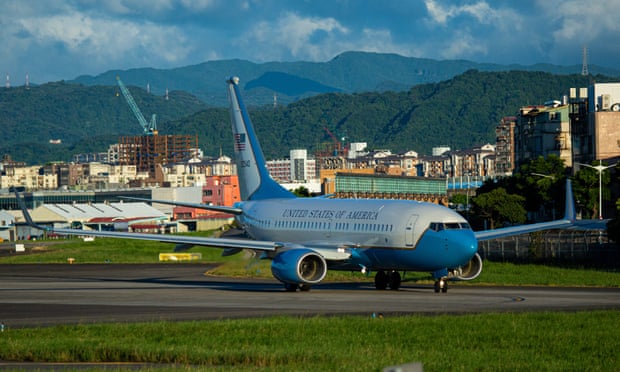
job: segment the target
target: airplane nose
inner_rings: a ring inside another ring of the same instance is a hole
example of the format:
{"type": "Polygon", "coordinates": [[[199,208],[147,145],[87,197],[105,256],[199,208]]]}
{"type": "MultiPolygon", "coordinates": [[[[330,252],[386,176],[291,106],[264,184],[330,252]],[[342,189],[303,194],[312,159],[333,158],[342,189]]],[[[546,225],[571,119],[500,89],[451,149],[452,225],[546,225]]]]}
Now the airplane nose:
{"type": "Polygon", "coordinates": [[[451,245],[454,249],[453,255],[455,259],[456,266],[462,265],[468,262],[474,255],[478,249],[478,243],[473,231],[469,230],[462,230],[458,231],[454,231],[454,234],[452,234],[450,239],[452,243],[451,245]]]}

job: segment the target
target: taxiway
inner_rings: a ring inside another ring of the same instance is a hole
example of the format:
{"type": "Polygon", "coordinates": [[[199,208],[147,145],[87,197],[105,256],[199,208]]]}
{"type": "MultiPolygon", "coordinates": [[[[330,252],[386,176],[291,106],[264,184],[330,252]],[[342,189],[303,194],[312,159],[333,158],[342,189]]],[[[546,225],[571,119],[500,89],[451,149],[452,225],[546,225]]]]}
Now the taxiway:
{"type": "Polygon", "coordinates": [[[379,291],[369,282],[349,283],[326,283],[314,286],[310,292],[286,293],[278,281],[265,279],[212,277],[204,274],[212,266],[201,264],[57,264],[0,265],[0,321],[10,328],[100,322],[127,322],[161,320],[192,320],[255,317],[287,314],[301,316],[355,314],[363,315],[444,314],[477,313],[483,312],[564,311],[607,309],[620,309],[620,288],[493,287],[453,284],[447,293],[434,293],[431,285],[404,283],[399,291],[379,291]]]}

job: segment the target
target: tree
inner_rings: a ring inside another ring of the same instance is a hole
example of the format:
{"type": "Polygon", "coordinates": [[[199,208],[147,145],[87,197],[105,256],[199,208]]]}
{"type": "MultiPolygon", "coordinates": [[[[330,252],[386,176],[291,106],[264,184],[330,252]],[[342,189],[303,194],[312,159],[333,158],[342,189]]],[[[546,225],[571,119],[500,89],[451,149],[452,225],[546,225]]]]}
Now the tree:
{"type": "Polygon", "coordinates": [[[299,186],[299,187],[291,191],[298,197],[311,197],[310,192],[307,188],[303,186],[299,186]]]}
{"type": "Polygon", "coordinates": [[[489,220],[490,228],[494,229],[497,225],[501,225],[506,223],[513,224],[521,224],[525,222],[526,218],[526,211],[523,205],[526,199],[522,196],[508,193],[502,186],[489,192],[478,195],[472,199],[474,209],[478,215],[489,220]]]}
{"type": "Polygon", "coordinates": [[[542,210],[545,214],[547,219],[553,219],[561,213],[556,213],[556,209],[563,205],[564,188],[566,171],[564,161],[554,154],[550,154],[547,158],[541,156],[522,165],[514,177],[515,193],[525,196],[526,200],[525,207],[527,211],[536,213],[542,210]]]}

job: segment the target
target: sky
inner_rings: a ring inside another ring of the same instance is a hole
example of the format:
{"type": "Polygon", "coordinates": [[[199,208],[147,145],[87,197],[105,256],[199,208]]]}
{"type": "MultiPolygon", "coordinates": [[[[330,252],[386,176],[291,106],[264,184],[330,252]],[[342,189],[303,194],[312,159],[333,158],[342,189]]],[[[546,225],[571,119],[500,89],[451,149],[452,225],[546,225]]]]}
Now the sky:
{"type": "Polygon", "coordinates": [[[258,63],[276,61],[306,61],[325,62],[346,51],[361,51],[399,54],[405,56],[442,60],[457,59],[504,64],[533,64],[582,65],[584,45],[589,63],[618,69],[620,62],[620,0],[381,0],[104,0],[2,0],[0,12],[0,73],[5,72],[12,86],[24,85],[27,75],[29,82],[39,84],[51,81],[70,80],[82,75],[96,75],[110,70],[148,67],[167,69],[216,60],[242,59],[258,63]]]}

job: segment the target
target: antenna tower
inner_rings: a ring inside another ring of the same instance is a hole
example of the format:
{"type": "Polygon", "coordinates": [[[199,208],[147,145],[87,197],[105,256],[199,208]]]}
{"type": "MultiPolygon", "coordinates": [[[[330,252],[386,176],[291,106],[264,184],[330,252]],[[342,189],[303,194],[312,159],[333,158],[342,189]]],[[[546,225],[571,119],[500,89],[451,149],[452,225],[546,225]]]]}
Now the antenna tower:
{"type": "Polygon", "coordinates": [[[582,56],[582,75],[585,76],[589,75],[588,69],[587,56],[587,46],[584,45],[583,47],[582,56]]]}

